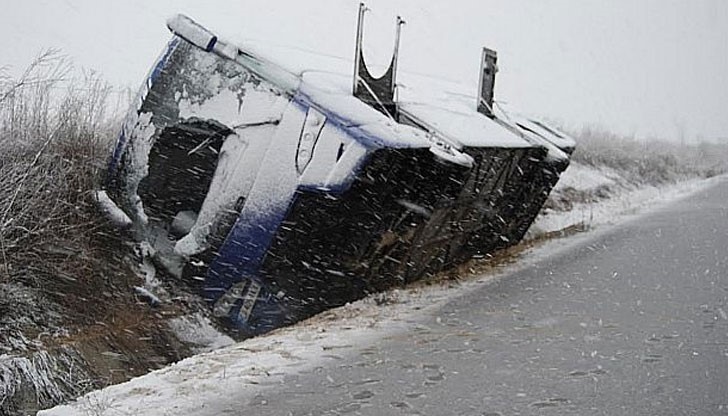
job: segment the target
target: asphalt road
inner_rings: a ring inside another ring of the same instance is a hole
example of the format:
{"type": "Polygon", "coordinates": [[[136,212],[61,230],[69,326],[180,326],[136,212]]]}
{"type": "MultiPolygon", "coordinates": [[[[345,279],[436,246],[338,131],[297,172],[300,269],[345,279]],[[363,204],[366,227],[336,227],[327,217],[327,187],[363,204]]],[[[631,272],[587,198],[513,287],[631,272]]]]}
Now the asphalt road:
{"type": "Polygon", "coordinates": [[[728,415],[728,180],[711,188],[589,238],[584,242],[480,288],[423,318],[419,325],[308,373],[290,376],[281,386],[240,405],[239,414],[272,415],[315,415],[354,414],[377,415],[417,414],[432,415],[728,415]]]}

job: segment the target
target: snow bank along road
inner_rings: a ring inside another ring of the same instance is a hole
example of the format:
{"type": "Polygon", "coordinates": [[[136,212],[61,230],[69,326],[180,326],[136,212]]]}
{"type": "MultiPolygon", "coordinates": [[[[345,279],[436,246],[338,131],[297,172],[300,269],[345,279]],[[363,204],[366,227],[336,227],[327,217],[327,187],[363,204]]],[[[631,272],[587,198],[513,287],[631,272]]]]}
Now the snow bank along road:
{"type": "Polygon", "coordinates": [[[88,395],[70,407],[60,407],[41,414],[183,414],[206,415],[230,414],[283,415],[366,414],[489,415],[532,414],[621,415],[670,414],[728,414],[728,182],[724,179],[707,189],[612,228],[573,239],[553,255],[544,255],[504,277],[470,285],[447,303],[433,295],[432,306],[409,308],[424,302],[404,297],[390,308],[366,308],[342,308],[335,323],[327,326],[326,314],[301,328],[285,329],[274,334],[191,359],[130,382],[88,395]],[[397,318],[366,315],[374,310],[394,314],[397,318]],[[380,326],[376,337],[364,325],[380,326]]]}

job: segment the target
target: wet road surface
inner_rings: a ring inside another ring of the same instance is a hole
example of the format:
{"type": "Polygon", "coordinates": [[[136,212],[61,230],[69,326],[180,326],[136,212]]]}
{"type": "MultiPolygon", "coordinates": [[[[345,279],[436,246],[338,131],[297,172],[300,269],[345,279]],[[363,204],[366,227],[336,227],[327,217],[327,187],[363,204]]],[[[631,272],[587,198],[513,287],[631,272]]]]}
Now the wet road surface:
{"type": "Polygon", "coordinates": [[[356,348],[305,374],[288,376],[284,384],[241,404],[237,414],[276,415],[396,415],[400,414],[449,415],[728,415],[728,180],[707,190],[594,236],[578,245],[456,299],[408,330],[384,339],[367,348],[356,348]]]}

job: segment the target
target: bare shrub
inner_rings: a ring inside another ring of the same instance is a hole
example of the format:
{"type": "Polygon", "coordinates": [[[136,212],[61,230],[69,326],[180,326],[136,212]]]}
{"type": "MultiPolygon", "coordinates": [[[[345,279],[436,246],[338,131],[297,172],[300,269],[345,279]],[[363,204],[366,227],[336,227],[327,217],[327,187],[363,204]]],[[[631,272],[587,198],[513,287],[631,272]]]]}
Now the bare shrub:
{"type": "Polygon", "coordinates": [[[77,260],[85,255],[84,249],[90,246],[88,239],[101,224],[93,208],[90,194],[97,184],[98,172],[106,157],[110,136],[110,118],[106,111],[110,88],[96,73],[87,73],[82,80],[68,80],[71,66],[67,59],[57,51],[49,50],[39,55],[21,76],[15,80],[4,73],[0,77],[0,203],[0,249],[1,253],[0,282],[8,282],[29,268],[41,269],[56,274],[78,275],[84,271],[84,262],[77,260]]]}

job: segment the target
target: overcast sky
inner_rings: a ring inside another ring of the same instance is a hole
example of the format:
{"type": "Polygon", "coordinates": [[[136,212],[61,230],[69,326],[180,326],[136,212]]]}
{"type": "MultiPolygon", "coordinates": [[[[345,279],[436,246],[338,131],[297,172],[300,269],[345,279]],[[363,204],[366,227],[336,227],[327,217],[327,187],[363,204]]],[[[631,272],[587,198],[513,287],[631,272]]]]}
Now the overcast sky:
{"type": "MultiPolygon", "coordinates": [[[[374,59],[384,60],[391,51],[395,15],[401,14],[407,22],[403,34],[400,70],[433,74],[466,83],[476,91],[480,48],[486,45],[498,51],[500,71],[496,83],[496,97],[523,111],[552,119],[573,127],[595,124],[622,134],[632,134],[638,137],[659,136],[676,139],[728,138],[728,0],[547,0],[515,1],[369,0],[365,51],[374,59]]],[[[164,22],[170,15],[182,11],[209,28],[240,38],[262,39],[345,57],[352,56],[358,0],[225,0],[136,0],[114,1],[82,0],[5,0],[0,17],[0,66],[9,66],[17,74],[42,48],[59,48],[72,57],[77,66],[98,70],[117,87],[137,87],[170,36],[164,22]]]]}

